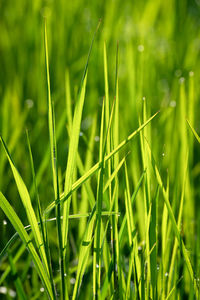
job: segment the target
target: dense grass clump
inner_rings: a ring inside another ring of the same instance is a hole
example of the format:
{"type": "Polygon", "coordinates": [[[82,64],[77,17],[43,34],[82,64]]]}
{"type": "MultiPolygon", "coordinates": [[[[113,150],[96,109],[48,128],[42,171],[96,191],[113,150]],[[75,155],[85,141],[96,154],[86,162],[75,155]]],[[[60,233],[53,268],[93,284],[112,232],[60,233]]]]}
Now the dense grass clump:
{"type": "Polygon", "coordinates": [[[199,2],[186,0],[152,1],[89,1],[8,1],[0,3],[1,18],[0,23],[0,94],[1,98],[0,121],[0,226],[1,233],[0,254],[0,299],[162,299],[199,299],[200,252],[199,176],[200,172],[199,153],[200,145],[198,113],[199,89],[199,59],[200,45],[199,2]]]}

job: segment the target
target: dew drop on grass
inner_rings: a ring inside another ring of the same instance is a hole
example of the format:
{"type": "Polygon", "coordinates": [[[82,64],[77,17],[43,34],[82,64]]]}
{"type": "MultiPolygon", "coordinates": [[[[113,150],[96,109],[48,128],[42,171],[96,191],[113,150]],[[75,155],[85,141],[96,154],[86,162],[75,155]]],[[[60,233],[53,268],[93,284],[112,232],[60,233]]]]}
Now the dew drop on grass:
{"type": "Polygon", "coordinates": [[[160,268],[158,264],[157,266],[157,270],[158,272],[160,268]]]}
{"type": "Polygon", "coordinates": [[[74,279],[76,278],[71,278],[70,281],[70,283],[74,285],[76,280],[74,279]]]}
{"type": "Polygon", "coordinates": [[[165,155],[165,153],[162,153],[163,158],[165,155]]]}
{"type": "Polygon", "coordinates": [[[139,52],[143,52],[144,50],[144,45],[138,45],[138,50],[139,52]]]}
{"type": "Polygon", "coordinates": [[[167,271],[165,274],[165,277],[168,277],[169,275],[167,271]]]}
{"type": "Polygon", "coordinates": [[[81,131],[80,130],[79,136],[83,136],[83,132],[81,131]]]}
{"type": "Polygon", "coordinates": [[[184,83],[185,79],[186,78],[182,77],[179,79],[179,83],[182,84],[184,83]]]}
{"type": "Polygon", "coordinates": [[[170,107],[176,107],[176,101],[175,102],[174,100],[170,101],[170,105],[169,103],[170,107]]]}
{"type": "Polygon", "coordinates": [[[96,141],[94,142],[99,142],[100,138],[99,136],[95,136],[94,140],[96,141]]]}
{"type": "Polygon", "coordinates": [[[190,77],[193,77],[194,76],[194,72],[192,71],[190,71],[189,74],[190,77]]]}
{"type": "Polygon", "coordinates": [[[34,101],[30,99],[26,99],[28,100],[25,100],[26,105],[29,109],[33,107],[34,105],[34,101]]]}
{"type": "Polygon", "coordinates": [[[3,220],[3,225],[6,226],[7,225],[7,221],[5,220],[3,220]]]}
{"type": "Polygon", "coordinates": [[[142,100],[145,101],[146,99],[145,95],[144,97],[143,95],[142,100]]]}
{"type": "Polygon", "coordinates": [[[42,293],[44,292],[44,288],[42,286],[40,289],[41,294],[42,293]]]}
{"type": "Polygon", "coordinates": [[[67,277],[67,275],[68,274],[64,273],[64,276],[67,277]]]}
{"type": "Polygon", "coordinates": [[[99,267],[99,265],[97,263],[96,266],[97,270],[99,267]]]}

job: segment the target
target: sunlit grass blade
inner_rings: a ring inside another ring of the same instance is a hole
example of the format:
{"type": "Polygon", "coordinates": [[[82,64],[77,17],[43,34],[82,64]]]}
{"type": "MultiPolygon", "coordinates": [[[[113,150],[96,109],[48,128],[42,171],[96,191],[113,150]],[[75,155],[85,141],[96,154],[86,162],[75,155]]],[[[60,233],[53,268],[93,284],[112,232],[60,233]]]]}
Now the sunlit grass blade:
{"type": "Polygon", "coordinates": [[[77,271],[76,280],[73,292],[72,300],[78,299],[78,290],[80,286],[82,278],[84,274],[87,264],[89,253],[93,239],[92,236],[94,231],[95,221],[95,217],[96,205],[95,205],[90,215],[85,232],[82,243],[81,244],[79,256],[78,266],[77,271]]]}
{"type": "MultiPolygon", "coordinates": [[[[58,175],[57,162],[57,151],[55,131],[55,124],[54,109],[51,97],[50,83],[49,66],[48,51],[47,30],[46,19],[45,21],[44,35],[45,45],[45,52],[46,72],[47,78],[48,110],[48,119],[49,131],[50,147],[51,159],[51,163],[53,178],[53,182],[54,194],[55,200],[60,198],[59,191],[58,175]]],[[[65,284],[64,269],[63,246],[62,234],[61,221],[61,207],[60,203],[57,203],[56,206],[57,228],[58,235],[59,253],[60,258],[59,261],[60,266],[61,286],[61,299],[65,300],[65,297],[68,298],[68,296],[65,284]]]]}
{"type": "Polygon", "coordinates": [[[104,136],[104,131],[105,109],[105,101],[103,101],[101,117],[100,135],[99,152],[99,160],[101,163],[101,167],[98,174],[97,186],[96,207],[96,226],[94,238],[94,242],[93,263],[93,299],[96,299],[97,295],[100,293],[101,277],[101,256],[102,250],[100,246],[101,246],[101,229],[102,225],[101,222],[102,208],[103,194],[104,174],[105,170],[104,159],[105,155],[106,143],[107,140],[105,140],[105,144],[103,144],[104,136]]]}
{"type": "MultiPolygon", "coordinates": [[[[93,44],[95,37],[96,34],[100,25],[100,21],[99,23],[94,34],[92,41],[89,51],[88,56],[83,75],[81,82],[80,88],[78,93],[77,100],[74,113],[72,126],[71,131],[71,135],[69,145],[69,151],[65,176],[65,180],[64,195],[67,195],[71,190],[73,182],[72,183],[74,171],[76,164],[76,156],[78,148],[79,138],[80,132],[80,128],[82,117],[82,113],[85,97],[87,77],[89,59],[91,54],[93,44]]],[[[70,207],[70,199],[68,199],[68,202],[64,203],[63,210],[64,219],[63,220],[63,229],[62,233],[63,239],[63,245],[64,253],[67,244],[68,232],[68,218],[70,207]]]]}
{"type": "Polygon", "coordinates": [[[173,230],[175,235],[178,242],[179,247],[182,253],[185,260],[185,263],[187,267],[190,277],[194,286],[195,293],[198,300],[198,297],[199,293],[195,276],[193,268],[187,251],[185,245],[181,236],[180,231],[177,225],[172,208],[169,201],[168,196],[163,184],[162,180],[152,153],[149,145],[147,141],[146,141],[150,159],[151,159],[152,166],[158,183],[160,187],[161,193],[162,191],[164,201],[168,210],[169,217],[171,221],[173,230]]]}
{"type": "Polygon", "coordinates": [[[18,233],[24,244],[25,244],[29,251],[32,256],[33,261],[37,270],[38,274],[40,277],[48,294],[49,294],[50,299],[54,299],[52,291],[51,282],[50,282],[48,274],[41,261],[29,236],[24,228],[24,227],[17,215],[13,209],[10,204],[1,192],[0,193],[0,206],[3,211],[12,224],[15,229],[18,233]]]}
{"type": "Polygon", "coordinates": [[[198,142],[200,143],[200,137],[199,136],[189,121],[190,120],[186,120],[190,128],[198,142]]]}
{"type": "MultiPolygon", "coordinates": [[[[183,212],[183,205],[184,203],[186,179],[188,166],[188,154],[186,160],[186,161],[184,174],[182,188],[182,192],[180,201],[179,212],[178,217],[177,226],[180,232],[181,232],[181,224],[183,212]]],[[[174,266],[177,252],[178,247],[178,243],[176,239],[175,241],[172,253],[170,267],[168,279],[168,293],[169,293],[172,286],[172,279],[174,270],[174,266]]]]}
{"type": "Polygon", "coordinates": [[[13,161],[9,153],[6,145],[2,137],[0,137],[9,162],[13,173],[18,190],[19,193],[23,204],[25,208],[28,219],[30,224],[32,228],[33,234],[42,259],[46,268],[47,272],[48,271],[48,267],[47,260],[42,239],[37,220],[31,201],[30,196],[27,189],[25,184],[20,175],[16,167],[15,166],[13,161]]]}
{"type": "MultiPolygon", "coordinates": [[[[62,194],[60,200],[57,200],[61,202],[65,202],[72,193],[74,191],[78,188],[95,173],[100,168],[102,163],[100,162],[98,162],[88,171],[80,178],[73,184],[71,189],[67,195],[62,194]]],[[[106,162],[118,152],[134,138],[145,126],[155,118],[158,113],[158,112],[151,117],[143,124],[136,130],[131,134],[124,140],[113,150],[109,154],[105,156],[105,162],[106,162]]],[[[46,208],[44,213],[46,214],[50,212],[55,206],[55,202],[53,202],[46,208]]]]}
{"type": "Polygon", "coordinates": [[[41,229],[43,242],[45,250],[47,260],[48,264],[48,270],[50,274],[50,278],[52,287],[53,295],[54,293],[54,298],[56,298],[56,293],[53,278],[52,267],[50,257],[50,251],[48,246],[47,235],[47,229],[46,231],[43,223],[47,221],[45,220],[43,220],[42,217],[43,216],[41,208],[39,196],[36,179],[34,165],[31,147],[29,137],[28,132],[26,129],[27,141],[31,165],[32,174],[35,191],[35,198],[36,196],[38,214],[40,227],[41,229]]]}

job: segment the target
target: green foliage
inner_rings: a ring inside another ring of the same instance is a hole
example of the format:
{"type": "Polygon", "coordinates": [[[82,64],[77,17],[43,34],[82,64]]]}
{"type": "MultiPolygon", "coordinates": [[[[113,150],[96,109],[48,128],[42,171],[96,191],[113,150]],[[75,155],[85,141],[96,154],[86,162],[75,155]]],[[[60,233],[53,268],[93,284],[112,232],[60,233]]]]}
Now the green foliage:
{"type": "Polygon", "coordinates": [[[182,0],[112,1],[48,1],[9,1],[0,2],[1,19],[0,24],[0,95],[1,99],[0,120],[0,221],[1,242],[0,251],[0,299],[37,299],[173,299],[199,299],[200,251],[199,177],[200,173],[198,103],[200,95],[199,83],[199,49],[200,41],[199,12],[200,6],[199,1],[182,0]]]}

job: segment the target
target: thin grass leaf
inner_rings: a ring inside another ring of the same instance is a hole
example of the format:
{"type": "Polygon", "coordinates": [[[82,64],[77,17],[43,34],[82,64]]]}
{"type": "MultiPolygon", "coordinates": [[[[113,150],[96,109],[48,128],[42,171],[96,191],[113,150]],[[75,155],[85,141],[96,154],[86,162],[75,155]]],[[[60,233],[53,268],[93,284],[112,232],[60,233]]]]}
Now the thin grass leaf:
{"type": "MultiPolygon", "coordinates": [[[[65,180],[64,195],[66,196],[71,191],[73,182],[72,182],[74,171],[76,164],[76,158],[78,147],[80,133],[80,129],[82,116],[83,107],[85,98],[86,85],[87,79],[87,75],[89,59],[91,54],[93,43],[97,32],[100,25],[100,21],[99,23],[93,37],[91,45],[89,51],[88,56],[83,75],[75,107],[71,132],[71,136],[69,146],[69,151],[66,170],[65,176],[65,180]]],[[[70,206],[70,201],[67,202],[69,203],[64,203],[63,210],[64,219],[63,220],[63,232],[62,230],[63,243],[64,253],[66,248],[67,243],[68,231],[68,218],[70,206]]]]}
{"type": "MultiPolygon", "coordinates": [[[[51,164],[52,168],[53,182],[54,194],[55,200],[60,198],[59,191],[58,173],[57,164],[57,151],[55,131],[55,121],[53,104],[51,99],[50,80],[49,70],[48,47],[47,34],[47,30],[46,19],[45,22],[44,30],[45,50],[46,73],[47,76],[48,106],[48,114],[49,136],[50,142],[51,164]]],[[[62,237],[61,218],[61,207],[59,201],[56,205],[57,228],[58,235],[59,253],[60,274],[61,278],[61,296],[63,300],[65,299],[65,296],[68,300],[68,295],[65,283],[65,279],[64,274],[65,274],[64,267],[63,243],[62,237]]]]}
{"type": "Polygon", "coordinates": [[[169,201],[168,196],[163,184],[161,177],[154,159],[149,145],[147,141],[149,156],[150,157],[153,169],[155,173],[156,178],[162,192],[164,200],[168,210],[169,217],[172,223],[172,227],[174,231],[176,237],[181,251],[185,260],[186,265],[188,269],[189,274],[194,286],[195,293],[198,300],[198,297],[199,293],[195,276],[191,262],[187,251],[185,245],[183,241],[178,227],[175,219],[174,214],[169,201]]]}
{"type": "Polygon", "coordinates": [[[25,184],[22,179],[16,167],[15,166],[13,161],[9,153],[6,145],[2,137],[0,137],[0,139],[3,145],[5,151],[12,170],[18,190],[19,193],[23,204],[30,224],[32,228],[34,239],[35,237],[36,244],[39,250],[42,260],[43,261],[47,271],[48,273],[48,266],[44,246],[41,235],[38,225],[37,219],[31,202],[30,196],[27,189],[25,184]]]}
{"type": "Polygon", "coordinates": [[[24,228],[24,227],[17,215],[13,209],[10,204],[1,192],[0,193],[0,206],[3,211],[12,224],[15,229],[18,233],[24,244],[25,244],[29,251],[32,256],[33,261],[37,270],[38,274],[41,279],[48,294],[50,298],[50,299],[54,299],[52,291],[51,283],[47,272],[42,263],[29,236],[24,228]]]}
{"type": "Polygon", "coordinates": [[[192,126],[190,122],[188,121],[190,120],[186,120],[190,128],[198,142],[200,143],[200,138],[196,131],[195,130],[192,126]]]}
{"type": "Polygon", "coordinates": [[[83,276],[87,265],[89,253],[93,239],[92,236],[94,231],[95,221],[95,217],[96,205],[95,205],[90,215],[85,232],[83,240],[81,244],[79,258],[77,270],[76,280],[73,292],[72,300],[78,299],[78,290],[80,286],[82,279],[83,276]]]}
{"type": "MultiPolygon", "coordinates": [[[[60,199],[59,201],[61,202],[65,202],[69,197],[72,193],[74,191],[77,189],[87,180],[100,168],[102,163],[100,162],[98,162],[88,171],[72,185],[71,191],[66,195],[62,194],[60,199]]],[[[132,140],[146,125],[154,119],[159,112],[157,112],[136,130],[131,134],[124,140],[113,150],[109,154],[105,156],[105,162],[107,162],[112,157],[120,150],[132,140]]],[[[55,207],[55,202],[53,202],[45,209],[44,213],[47,214],[55,207]]]]}
{"type": "Polygon", "coordinates": [[[28,133],[28,132],[26,129],[27,141],[31,165],[32,174],[35,190],[35,195],[37,203],[38,214],[39,218],[39,224],[41,229],[44,246],[48,264],[48,269],[50,274],[50,278],[52,287],[52,290],[54,295],[54,299],[56,299],[56,294],[55,287],[53,279],[53,275],[51,262],[50,257],[50,251],[48,245],[48,240],[46,239],[47,235],[47,229],[46,231],[43,222],[46,222],[46,220],[43,220],[42,217],[42,213],[39,196],[36,179],[34,166],[32,152],[29,138],[28,133]]]}

